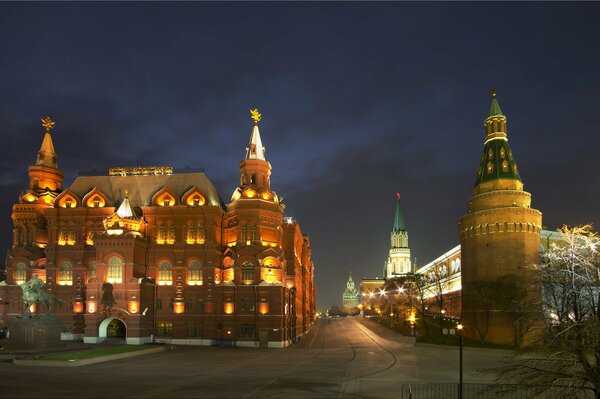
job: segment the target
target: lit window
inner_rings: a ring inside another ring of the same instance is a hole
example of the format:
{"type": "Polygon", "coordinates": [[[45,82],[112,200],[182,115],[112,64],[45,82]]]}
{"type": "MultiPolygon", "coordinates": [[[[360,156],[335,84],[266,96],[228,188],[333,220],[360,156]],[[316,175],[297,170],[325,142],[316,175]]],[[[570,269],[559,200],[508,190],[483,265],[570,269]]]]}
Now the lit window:
{"type": "Polygon", "coordinates": [[[194,261],[189,264],[188,277],[188,285],[202,285],[203,282],[202,277],[202,266],[200,262],[198,261],[194,261]]]}
{"type": "Polygon", "coordinates": [[[158,283],[160,285],[172,285],[173,280],[172,277],[172,268],[171,263],[167,261],[164,261],[159,264],[158,283]]]}
{"type": "Polygon", "coordinates": [[[502,171],[506,173],[507,172],[509,172],[509,164],[507,160],[505,160],[507,159],[503,160],[502,165],[502,171]]]}
{"type": "Polygon", "coordinates": [[[14,277],[15,284],[19,285],[25,283],[26,279],[27,268],[25,263],[20,262],[15,265],[14,270],[13,279],[14,277]]]}
{"type": "Polygon", "coordinates": [[[500,155],[503,160],[506,156],[506,152],[504,148],[505,147],[501,147],[500,151],[500,155]]]}
{"type": "Polygon", "coordinates": [[[157,336],[166,337],[168,337],[172,336],[172,330],[173,326],[172,322],[159,322],[158,325],[157,332],[157,336]]]}
{"type": "Polygon", "coordinates": [[[73,284],[73,266],[71,262],[66,261],[66,262],[61,263],[59,267],[59,277],[58,279],[59,285],[69,285],[69,286],[73,284]]]}
{"type": "Polygon", "coordinates": [[[488,151],[488,158],[489,160],[493,159],[494,153],[492,149],[490,148],[488,151]]]}
{"type": "Polygon", "coordinates": [[[123,279],[123,261],[118,257],[114,256],[109,258],[107,263],[108,265],[107,281],[110,283],[122,283],[123,279]]]}
{"type": "Polygon", "coordinates": [[[487,174],[491,174],[493,171],[493,166],[492,162],[488,162],[487,165],[487,174]]]}
{"type": "Polygon", "coordinates": [[[241,273],[242,275],[242,280],[243,284],[248,285],[254,284],[254,265],[248,262],[243,264],[241,273]]]}

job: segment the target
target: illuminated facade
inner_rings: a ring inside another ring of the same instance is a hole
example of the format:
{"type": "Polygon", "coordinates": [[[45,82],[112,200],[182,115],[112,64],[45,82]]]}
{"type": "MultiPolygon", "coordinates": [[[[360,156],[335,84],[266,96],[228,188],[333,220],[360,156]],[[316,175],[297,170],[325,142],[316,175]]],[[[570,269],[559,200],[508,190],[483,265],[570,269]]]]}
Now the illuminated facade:
{"type": "Polygon", "coordinates": [[[240,183],[225,206],[215,187],[202,171],[185,170],[180,173],[169,167],[112,168],[105,176],[79,176],[68,188],[62,189],[63,172],[59,170],[51,137],[52,121],[45,119],[46,132],[35,164],[29,168],[30,187],[13,207],[14,241],[6,259],[7,286],[0,286],[2,323],[22,312],[20,284],[36,274],[46,282],[46,290],[60,298],[52,312],[64,322],[69,335],[91,343],[117,336],[135,344],[154,340],[179,344],[258,346],[285,347],[308,330],[315,318],[314,266],[311,260],[310,241],[294,218],[285,217],[281,199],[270,187],[271,164],[266,160],[258,126],[260,115],[255,109],[252,114],[255,121],[245,157],[240,163],[240,183]]]}
{"type": "Polygon", "coordinates": [[[358,305],[358,292],[355,288],[355,284],[352,278],[351,273],[348,280],[346,285],[346,289],[343,294],[343,309],[350,310],[356,308],[358,305]]]}

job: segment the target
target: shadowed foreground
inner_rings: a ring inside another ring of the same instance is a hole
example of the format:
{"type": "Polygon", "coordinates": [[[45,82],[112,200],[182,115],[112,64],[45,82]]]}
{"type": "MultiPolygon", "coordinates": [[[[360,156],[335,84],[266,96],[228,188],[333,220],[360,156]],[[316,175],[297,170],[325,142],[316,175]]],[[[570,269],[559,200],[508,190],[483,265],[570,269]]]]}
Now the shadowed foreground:
{"type": "MultiPolygon", "coordinates": [[[[352,398],[357,397],[380,398],[397,398],[403,384],[419,382],[458,382],[458,348],[433,345],[413,345],[411,340],[397,335],[366,320],[352,319],[317,320],[317,322],[301,342],[286,349],[269,349],[197,347],[179,346],[177,350],[117,361],[67,369],[59,368],[19,367],[9,363],[0,363],[0,372],[4,381],[1,398],[34,397],[61,397],[65,398],[100,397],[152,398],[173,397],[272,398],[352,398]]],[[[491,378],[476,372],[479,368],[497,365],[511,353],[507,351],[465,348],[465,382],[485,382],[491,378]]]]}

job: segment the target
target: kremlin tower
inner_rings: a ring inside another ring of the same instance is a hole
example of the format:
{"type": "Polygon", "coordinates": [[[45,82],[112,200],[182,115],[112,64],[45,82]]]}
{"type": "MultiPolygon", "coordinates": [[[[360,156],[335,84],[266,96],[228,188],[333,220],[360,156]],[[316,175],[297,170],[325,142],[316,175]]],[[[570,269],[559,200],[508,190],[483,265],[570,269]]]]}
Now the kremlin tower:
{"type": "Polygon", "coordinates": [[[396,193],[397,199],[395,215],[393,228],[391,234],[391,247],[389,251],[389,257],[385,265],[384,278],[389,279],[399,277],[413,272],[410,259],[410,250],[408,244],[408,233],[406,229],[403,216],[400,205],[400,193],[396,193]]]}
{"type": "MultiPolygon", "coordinates": [[[[523,190],[523,185],[507,136],[507,120],[500,108],[496,94],[492,92],[492,102],[489,116],[484,121],[485,138],[483,151],[471,197],[468,202],[468,213],[459,220],[459,231],[461,243],[462,265],[462,321],[465,326],[465,337],[479,339],[475,327],[482,322],[482,310],[477,302],[469,299],[469,286],[478,282],[491,282],[500,277],[509,275],[522,276],[527,274],[531,265],[538,262],[542,224],[542,213],[531,207],[531,194],[523,190]]],[[[501,344],[514,344],[518,340],[508,315],[503,313],[497,309],[493,309],[486,341],[501,344]]]]}

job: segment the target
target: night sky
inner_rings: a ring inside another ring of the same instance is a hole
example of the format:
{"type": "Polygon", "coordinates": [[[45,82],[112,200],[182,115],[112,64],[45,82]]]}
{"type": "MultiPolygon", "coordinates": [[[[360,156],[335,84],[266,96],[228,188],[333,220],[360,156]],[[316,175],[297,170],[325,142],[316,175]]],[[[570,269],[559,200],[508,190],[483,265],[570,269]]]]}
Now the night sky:
{"type": "Polygon", "coordinates": [[[264,116],[259,129],[273,169],[272,188],[285,198],[287,215],[298,218],[303,232],[310,235],[316,271],[318,310],[340,303],[349,270],[355,278],[381,276],[393,223],[396,191],[400,191],[412,254],[421,266],[459,243],[456,221],[464,214],[483,146],[483,121],[489,112],[491,88],[495,89],[508,123],[509,141],[527,191],[532,192],[533,207],[543,212],[543,224],[552,230],[564,224],[600,223],[598,207],[600,184],[598,101],[600,90],[600,3],[230,3],[85,3],[0,3],[0,217],[0,252],[5,254],[11,242],[10,208],[28,184],[27,167],[34,162],[44,133],[39,119],[48,115],[58,122],[52,134],[60,168],[65,171],[65,186],[70,185],[79,171],[105,170],[114,166],[163,165],[203,168],[227,203],[238,182],[238,169],[253,126],[248,110],[257,106],[264,116]]]}

